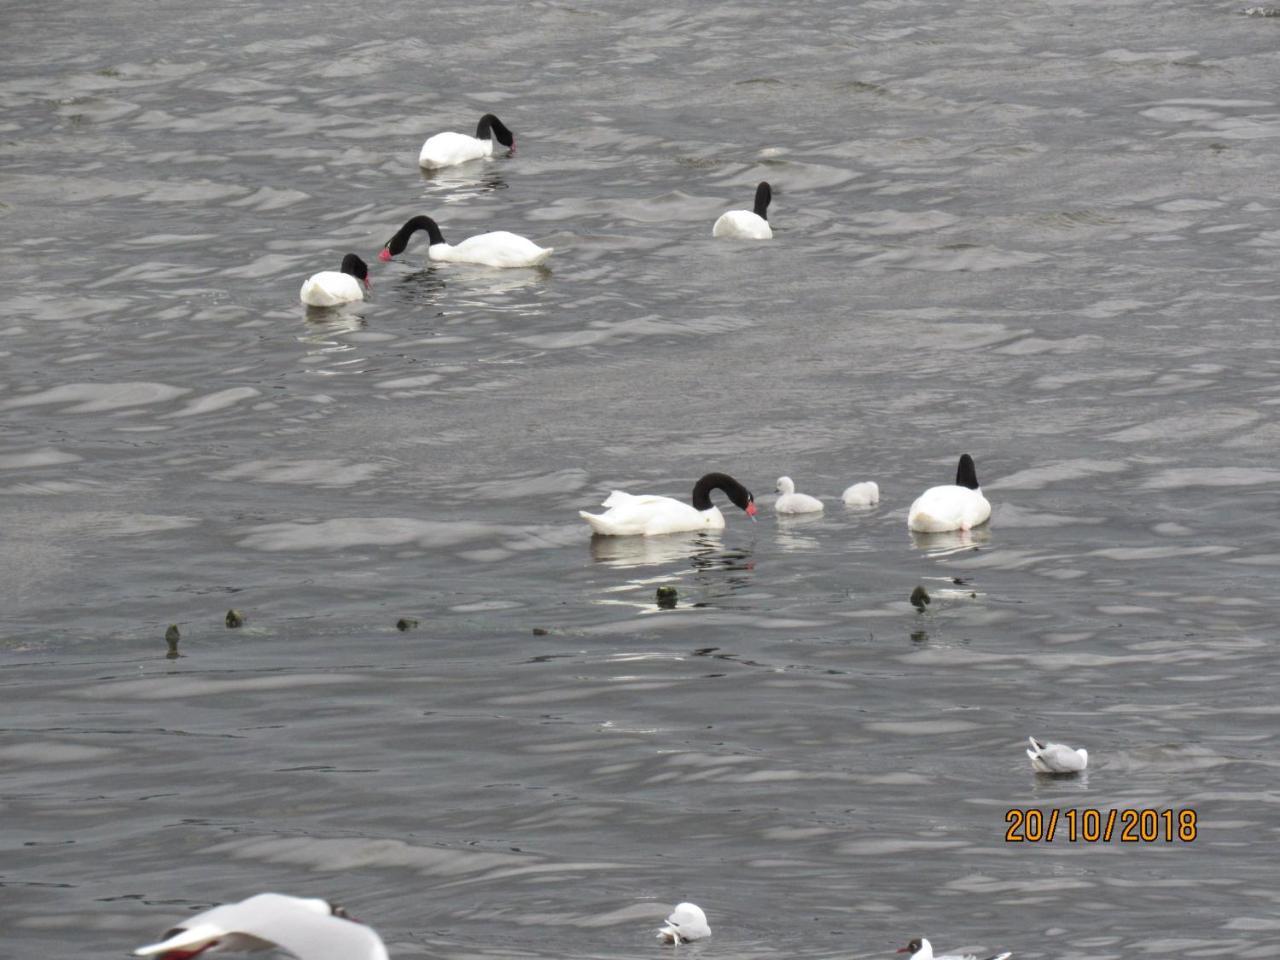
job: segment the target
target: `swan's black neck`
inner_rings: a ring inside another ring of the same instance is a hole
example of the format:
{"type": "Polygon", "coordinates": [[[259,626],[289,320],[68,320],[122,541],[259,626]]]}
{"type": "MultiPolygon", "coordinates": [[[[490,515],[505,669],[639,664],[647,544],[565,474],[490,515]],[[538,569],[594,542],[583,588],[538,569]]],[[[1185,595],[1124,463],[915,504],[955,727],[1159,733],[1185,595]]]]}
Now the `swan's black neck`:
{"type": "Polygon", "coordinates": [[[737,507],[745,510],[754,499],[752,494],[741,484],[729,475],[722,473],[715,472],[704,475],[695,485],[692,495],[692,506],[699,511],[710,509],[713,505],[709,493],[714,489],[721,489],[737,507]]]}
{"type": "Polygon", "coordinates": [[[428,234],[431,245],[446,243],[437,224],[432,218],[425,216],[417,216],[407,221],[393,237],[386,243],[386,248],[392,256],[400,254],[407,246],[409,240],[413,233],[419,230],[426,230],[428,234]]]}
{"type": "Polygon", "coordinates": [[[358,256],[353,253],[349,253],[344,256],[340,269],[340,272],[351,275],[360,280],[367,281],[368,273],[368,268],[366,263],[358,256]]]}
{"type": "Polygon", "coordinates": [[[970,455],[966,453],[960,457],[955,485],[975,490],[979,488],[974,461],[970,455]]]}
{"type": "Polygon", "coordinates": [[[493,114],[484,114],[477,125],[476,138],[481,139],[495,138],[504,146],[509,148],[513,146],[514,139],[510,130],[493,114]]]}
{"type": "Polygon", "coordinates": [[[753,212],[762,219],[767,220],[767,210],[770,203],[772,194],[769,182],[761,181],[756,190],[753,212]]]}

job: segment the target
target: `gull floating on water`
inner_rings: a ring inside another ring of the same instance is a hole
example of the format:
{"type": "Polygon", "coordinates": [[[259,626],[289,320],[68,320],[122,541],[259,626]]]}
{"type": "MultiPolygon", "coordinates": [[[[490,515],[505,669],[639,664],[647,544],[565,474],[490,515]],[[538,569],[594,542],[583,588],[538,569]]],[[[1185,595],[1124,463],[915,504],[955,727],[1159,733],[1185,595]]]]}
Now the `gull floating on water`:
{"type": "MultiPolygon", "coordinates": [[[[910,953],[910,960],[980,960],[975,954],[951,954],[935,957],[929,940],[924,938],[915,938],[909,942],[907,946],[897,950],[896,953],[910,953]]],[[[984,960],[1006,960],[1011,956],[1011,952],[1002,952],[984,960]]]]}
{"type": "Polygon", "coordinates": [[[1035,771],[1039,773],[1076,773],[1087,769],[1088,753],[1084,748],[1074,749],[1066,745],[1048,742],[1042,742],[1033,737],[1029,737],[1030,747],[1026,752],[1035,771]]]}
{"type": "Polygon", "coordinates": [[[160,960],[189,960],[205,953],[256,951],[279,947],[301,960],[389,960],[384,944],[372,929],[349,917],[344,909],[323,899],[295,897],[272,893],[262,893],[237,903],[225,904],[191,917],[167,931],[159,942],[138,948],[133,954],[142,957],[156,957],[160,960]]]}
{"type": "Polygon", "coordinates": [[[658,930],[657,937],[667,943],[677,945],[681,943],[710,937],[711,933],[704,911],[694,903],[682,902],[675,907],[673,911],[666,919],[666,925],[658,930]]]}

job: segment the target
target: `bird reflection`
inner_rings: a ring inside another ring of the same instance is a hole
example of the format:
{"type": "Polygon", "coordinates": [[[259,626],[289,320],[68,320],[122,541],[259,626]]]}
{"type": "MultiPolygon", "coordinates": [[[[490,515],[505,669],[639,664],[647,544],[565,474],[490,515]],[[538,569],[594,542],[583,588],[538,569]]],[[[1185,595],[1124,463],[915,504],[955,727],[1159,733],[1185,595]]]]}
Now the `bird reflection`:
{"type": "Polygon", "coordinates": [[[435,268],[428,266],[423,269],[400,277],[396,282],[397,298],[411,304],[436,303],[445,290],[446,284],[435,268]]]}
{"type": "Polygon", "coordinates": [[[910,536],[914,547],[924,551],[930,556],[937,557],[973,549],[979,545],[988,543],[991,537],[990,526],[984,525],[977,528],[965,531],[960,530],[935,533],[924,533],[910,530],[910,536]]]}
{"type": "Polygon", "coordinates": [[[788,551],[799,551],[816,550],[820,548],[820,543],[815,537],[803,535],[806,528],[814,528],[823,522],[822,513],[816,513],[791,515],[781,514],[777,515],[777,541],[781,549],[788,551]]]}
{"type": "Polygon", "coordinates": [[[479,194],[508,189],[508,184],[498,171],[485,161],[474,161],[450,167],[435,169],[419,168],[423,182],[434,188],[439,188],[440,200],[445,203],[464,201],[479,194]]]}
{"type": "Polygon", "coordinates": [[[356,332],[368,325],[363,315],[350,308],[319,307],[307,306],[304,311],[309,330],[308,336],[301,338],[306,342],[322,342],[322,338],[356,332]]]}
{"type": "Polygon", "coordinates": [[[716,556],[724,552],[723,543],[717,535],[701,531],[652,537],[638,536],[592,536],[591,541],[592,557],[596,562],[619,568],[653,565],[689,560],[695,568],[704,569],[714,565],[716,556]]]}

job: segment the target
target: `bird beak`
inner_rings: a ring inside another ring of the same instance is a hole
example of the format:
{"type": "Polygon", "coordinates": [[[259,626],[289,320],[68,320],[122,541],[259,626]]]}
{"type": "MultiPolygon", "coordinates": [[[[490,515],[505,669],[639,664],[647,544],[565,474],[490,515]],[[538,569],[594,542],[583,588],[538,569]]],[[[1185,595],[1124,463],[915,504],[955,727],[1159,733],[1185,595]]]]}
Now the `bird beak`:
{"type": "Polygon", "coordinates": [[[383,262],[387,262],[392,259],[392,255],[388,249],[385,246],[379,254],[379,260],[383,262]]]}
{"type": "Polygon", "coordinates": [[[910,953],[911,951],[909,947],[904,947],[894,951],[899,954],[904,953],[910,953]]]}
{"type": "Polygon", "coordinates": [[[363,282],[366,290],[371,292],[371,284],[368,278],[364,278],[363,282]]]}
{"type": "Polygon", "coordinates": [[[751,517],[754,521],[757,511],[756,505],[754,501],[749,501],[745,511],[749,517],[751,517]]]}

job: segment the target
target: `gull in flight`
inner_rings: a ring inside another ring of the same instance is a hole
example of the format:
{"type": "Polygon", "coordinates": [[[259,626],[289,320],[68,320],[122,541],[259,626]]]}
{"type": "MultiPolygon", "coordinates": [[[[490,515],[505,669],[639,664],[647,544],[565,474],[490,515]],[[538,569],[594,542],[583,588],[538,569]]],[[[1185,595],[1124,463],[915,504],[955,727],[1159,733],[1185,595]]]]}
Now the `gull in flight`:
{"type": "Polygon", "coordinates": [[[159,960],[188,960],[206,953],[259,951],[279,947],[301,960],[389,960],[384,944],[373,930],[350,917],[343,908],[322,899],[295,897],[272,893],[263,893],[236,903],[222,905],[191,917],[166,932],[160,941],[139,948],[133,952],[138,957],[155,957],[159,960]]]}

